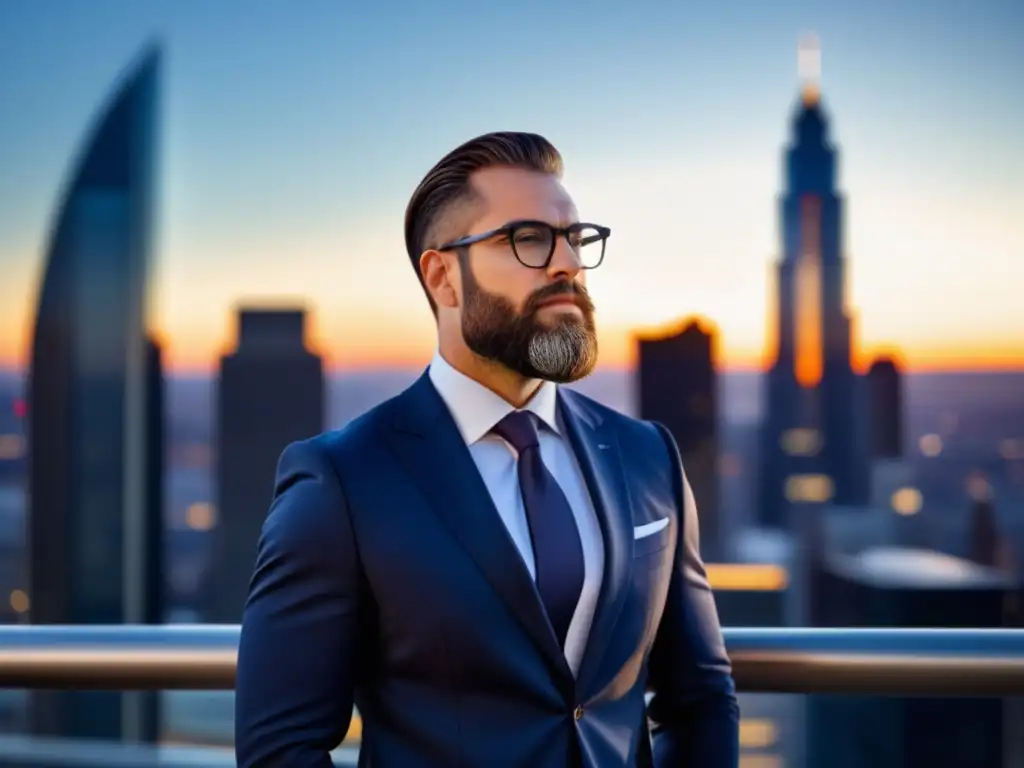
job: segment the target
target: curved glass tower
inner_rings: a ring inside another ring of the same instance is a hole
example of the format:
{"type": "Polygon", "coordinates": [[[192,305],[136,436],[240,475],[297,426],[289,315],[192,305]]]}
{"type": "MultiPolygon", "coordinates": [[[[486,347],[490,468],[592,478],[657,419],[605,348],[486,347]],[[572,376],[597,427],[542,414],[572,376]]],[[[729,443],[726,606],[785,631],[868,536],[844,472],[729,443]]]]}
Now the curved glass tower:
{"type": "MultiPolygon", "coordinates": [[[[160,416],[152,406],[160,378],[158,354],[147,338],[145,297],[152,242],[160,50],[154,44],[132,66],[101,113],[70,176],[59,205],[45,259],[32,340],[29,381],[30,590],[33,623],[112,623],[153,621],[160,602],[158,579],[159,506],[151,505],[163,477],[153,461],[162,443],[160,416]]],[[[72,736],[115,738],[141,734],[136,707],[134,717],[117,694],[49,694],[33,697],[32,718],[34,731],[72,736]]]]}

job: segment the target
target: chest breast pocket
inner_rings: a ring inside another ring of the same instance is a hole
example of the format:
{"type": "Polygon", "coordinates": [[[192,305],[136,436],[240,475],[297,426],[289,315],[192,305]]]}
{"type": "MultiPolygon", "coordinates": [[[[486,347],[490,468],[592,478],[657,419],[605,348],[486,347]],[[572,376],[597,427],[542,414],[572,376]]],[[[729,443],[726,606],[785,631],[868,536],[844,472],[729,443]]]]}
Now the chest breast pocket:
{"type": "Polygon", "coordinates": [[[675,531],[674,520],[669,516],[664,516],[647,523],[635,526],[633,531],[634,539],[633,551],[636,564],[642,559],[655,555],[665,549],[670,544],[675,531]]]}
{"type": "Polygon", "coordinates": [[[670,582],[671,566],[674,559],[678,522],[675,515],[669,514],[654,514],[648,522],[635,525],[633,531],[632,591],[631,612],[635,617],[635,629],[639,646],[646,647],[653,641],[663,610],[670,582]]]}

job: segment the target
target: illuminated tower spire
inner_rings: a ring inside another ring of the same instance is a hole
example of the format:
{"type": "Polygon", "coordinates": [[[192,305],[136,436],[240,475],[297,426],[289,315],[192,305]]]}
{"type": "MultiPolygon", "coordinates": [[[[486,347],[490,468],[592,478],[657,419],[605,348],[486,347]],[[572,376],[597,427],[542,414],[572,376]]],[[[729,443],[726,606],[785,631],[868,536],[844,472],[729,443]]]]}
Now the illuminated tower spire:
{"type": "Polygon", "coordinates": [[[801,81],[802,98],[805,105],[810,106],[818,101],[820,96],[821,60],[821,49],[819,39],[815,33],[807,33],[801,39],[798,45],[798,75],[801,81]]]}
{"type": "Polygon", "coordinates": [[[766,380],[766,415],[762,430],[759,502],[759,520],[769,527],[785,528],[794,522],[790,515],[792,477],[814,474],[826,476],[832,483],[832,504],[860,508],[871,501],[871,475],[866,412],[862,405],[862,384],[852,364],[853,344],[846,286],[847,270],[843,244],[844,215],[843,199],[837,185],[837,150],[829,135],[829,123],[820,90],[821,54],[818,36],[810,33],[799,38],[798,54],[799,96],[792,112],[791,139],[784,156],[784,188],[779,203],[780,254],[776,267],[778,299],[776,349],[766,380]],[[811,430],[813,450],[800,450],[793,438],[811,430]]]}

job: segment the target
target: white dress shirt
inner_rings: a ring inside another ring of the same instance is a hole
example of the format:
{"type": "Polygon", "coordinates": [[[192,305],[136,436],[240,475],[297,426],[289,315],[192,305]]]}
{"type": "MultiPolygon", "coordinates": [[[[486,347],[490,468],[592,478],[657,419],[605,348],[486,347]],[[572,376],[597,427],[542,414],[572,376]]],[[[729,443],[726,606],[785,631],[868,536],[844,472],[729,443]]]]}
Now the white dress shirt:
{"type": "MultiPolygon", "coordinates": [[[[501,397],[455,369],[437,352],[432,361],[429,370],[430,379],[447,406],[466,444],[498,511],[531,576],[536,579],[535,560],[517,472],[517,454],[512,446],[490,431],[503,417],[517,409],[501,397]]],[[[604,559],[603,539],[590,494],[558,414],[556,384],[545,381],[524,408],[539,417],[539,442],[542,460],[562,489],[572,510],[581,538],[585,573],[582,591],[567,633],[564,650],[569,667],[576,675],[587,642],[603,577],[604,559]]]]}

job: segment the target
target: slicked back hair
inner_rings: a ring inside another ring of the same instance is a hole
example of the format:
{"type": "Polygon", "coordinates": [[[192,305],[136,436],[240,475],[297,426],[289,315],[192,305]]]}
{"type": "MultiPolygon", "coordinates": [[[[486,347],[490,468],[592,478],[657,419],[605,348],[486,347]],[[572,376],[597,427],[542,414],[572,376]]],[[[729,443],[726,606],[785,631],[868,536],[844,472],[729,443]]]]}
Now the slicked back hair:
{"type": "MultiPolygon", "coordinates": [[[[405,243],[410,260],[422,286],[423,280],[419,267],[419,258],[425,250],[443,245],[439,238],[450,239],[470,233],[445,233],[445,217],[455,206],[472,203],[476,195],[470,183],[471,174],[489,167],[505,166],[546,173],[561,178],[563,171],[563,162],[560,153],[546,138],[537,134],[524,132],[495,132],[473,138],[448,153],[428,172],[412,194],[405,214],[405,243]]],[[[433,300],[423,285],[432,309],[436,312],[433,300]]]]}

